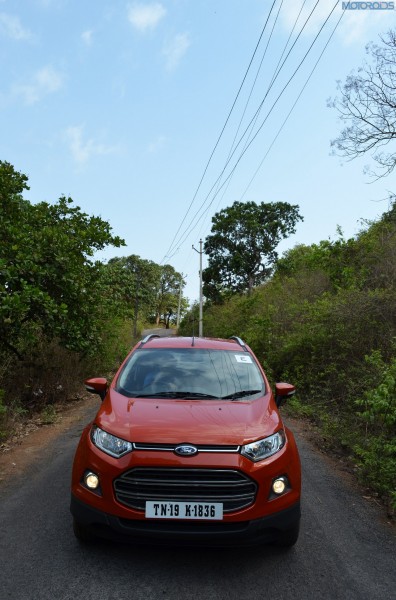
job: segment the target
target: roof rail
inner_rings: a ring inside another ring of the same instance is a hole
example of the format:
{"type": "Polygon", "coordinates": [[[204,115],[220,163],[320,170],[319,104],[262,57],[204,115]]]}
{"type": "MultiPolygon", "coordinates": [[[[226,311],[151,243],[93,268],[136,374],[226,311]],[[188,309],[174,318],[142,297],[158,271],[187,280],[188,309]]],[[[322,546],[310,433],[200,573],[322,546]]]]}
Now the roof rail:
{"type": "Polygon", "coordinates": [[[247,351],[247,348],[245,342],[240,338],[236,336],[232,336],[228,339],[236,341],[239,345],[247,351]]]}
{"type": "Polygon", "coordinates": [[[155,338],[159,338],[161,337],[157,334],[149,334],[141,341],[140,346],[140,347],[148,342],[150,339],[155,338]]]}

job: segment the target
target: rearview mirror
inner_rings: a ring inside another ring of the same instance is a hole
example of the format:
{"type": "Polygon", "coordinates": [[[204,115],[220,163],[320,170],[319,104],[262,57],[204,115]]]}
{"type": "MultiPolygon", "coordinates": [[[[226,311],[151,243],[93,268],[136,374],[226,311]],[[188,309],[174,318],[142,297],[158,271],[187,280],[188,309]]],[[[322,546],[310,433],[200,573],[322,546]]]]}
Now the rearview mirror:
{"type": "Polygon", "coordinates": [[[295,386],[291,384],[287,383],[276,383],[275,386],[276,393],[275,394],[275,401],[277,406],[280,407],[284,402],[285,404],[286,399],[294,395],[296,390],[295,386]]]}
{"type": "Polygon", "coordinates": [[[87,391],[94,394],[98,394],[100,396],[102,401],[103,401],[106,395],[108,384],[105,378],[99,377],[101,378],[91,378],[84,381],[84,384],[87,391]]]}

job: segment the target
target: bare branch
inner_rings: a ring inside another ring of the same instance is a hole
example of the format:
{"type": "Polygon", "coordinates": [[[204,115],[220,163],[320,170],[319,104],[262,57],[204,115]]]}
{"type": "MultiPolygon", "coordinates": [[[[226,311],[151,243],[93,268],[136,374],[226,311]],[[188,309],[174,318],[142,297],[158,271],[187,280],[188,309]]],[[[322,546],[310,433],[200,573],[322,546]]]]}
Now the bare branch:
{"type": "Polygon", "coordinates": [[[390,30],[386,35],[380,36],[381,44],[377,45],[372,43],[366,47],[366,52],[370,56],[372,64],[365,63],[358,69],[357,73],[353,72],[347,76],[344,84],[337,82],[339,96],[328,101],[328,106],[338,111],[340,120],[345,126],[338,137],[330,142],[334,152],[351,160],[369,152],[381,170],[373,174],[378,178],[383,177],[392,172],[396,165],[396,149],[390,149],[388,153],[373,151],[395,141],[396,137],[396,31],[390,30]]]}

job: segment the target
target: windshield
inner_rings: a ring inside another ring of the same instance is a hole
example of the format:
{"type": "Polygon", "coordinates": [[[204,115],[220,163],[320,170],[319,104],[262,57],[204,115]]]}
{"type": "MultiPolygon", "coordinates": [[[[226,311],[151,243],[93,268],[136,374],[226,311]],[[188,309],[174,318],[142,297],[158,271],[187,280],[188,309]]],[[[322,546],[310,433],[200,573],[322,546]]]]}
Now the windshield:
{"type": "Polygon", "coordinates": [[[261,373],[251,355],[246,352],[235,352],[231,351],[187,348],[179,349],[146,349],[142,348],[135,351],[124,367],[117,381],[116,388],[118,392],[129,397],[144,397],[192,399],[212,399],[245,400],[265,394],[265,385],[261,373]]]}

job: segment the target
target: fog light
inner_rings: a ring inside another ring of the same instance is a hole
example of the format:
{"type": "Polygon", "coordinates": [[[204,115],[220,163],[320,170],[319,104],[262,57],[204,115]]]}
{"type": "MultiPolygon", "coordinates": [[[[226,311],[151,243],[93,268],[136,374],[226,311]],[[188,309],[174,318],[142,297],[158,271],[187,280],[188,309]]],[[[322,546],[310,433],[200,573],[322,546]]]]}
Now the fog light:
{"type": "Polygon", "coordinates": [[[272,491],[277,495],[281,495],[285,490],[287,485],[286,482],[285,478],[281,477],[274,480],[272,486],[272,491]]]}
{"type": "Polygon", "coordinates": [[[95,490],[99,487],[99,478],[96,474],[91,472],[87,472],[84,476],[84,481],[88,489],[95,490]]]}

